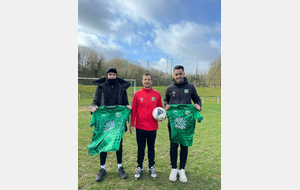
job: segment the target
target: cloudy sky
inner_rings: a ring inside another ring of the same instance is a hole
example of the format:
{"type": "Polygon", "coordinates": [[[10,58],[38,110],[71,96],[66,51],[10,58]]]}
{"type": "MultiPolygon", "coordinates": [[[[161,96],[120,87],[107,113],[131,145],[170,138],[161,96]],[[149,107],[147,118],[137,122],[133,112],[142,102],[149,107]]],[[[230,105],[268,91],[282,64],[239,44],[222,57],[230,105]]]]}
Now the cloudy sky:
{"type": "Polygon", "coordinates": [[[86,46],[103,53],[104,57],[109,60],[117,56],[130,62],[138,64],[148,68],[148,58],[150,67],[170,72],[171,65],[181,64],[185,66],[186,73],[195,73],[198,58],[198,69],[206,72],[209,68],[209,64],[217,58],[221,53],[221,0],[189,0],[185,1],[177,0],[145,0],[141,1],[129,0],[78,0],[78,45],[86,46]]]}

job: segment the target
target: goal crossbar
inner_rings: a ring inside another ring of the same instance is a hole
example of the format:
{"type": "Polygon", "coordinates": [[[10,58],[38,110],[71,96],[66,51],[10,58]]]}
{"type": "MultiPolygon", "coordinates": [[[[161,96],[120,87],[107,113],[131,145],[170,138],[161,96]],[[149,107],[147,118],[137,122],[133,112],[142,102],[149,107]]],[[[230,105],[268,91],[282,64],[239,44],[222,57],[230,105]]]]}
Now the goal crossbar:
{"type": "MultiPolygon", "coordinates": [[[[134,85],[133,86],[133,95],[136,91],[136,79],[122,79],[129,82],[131,82],[131,87],[132,85],[132,81],[134,85]]],[[[96,80],[100,78],[92,78],[82,77],[78,77],[78,79],[92,80],[96,80]]]]}

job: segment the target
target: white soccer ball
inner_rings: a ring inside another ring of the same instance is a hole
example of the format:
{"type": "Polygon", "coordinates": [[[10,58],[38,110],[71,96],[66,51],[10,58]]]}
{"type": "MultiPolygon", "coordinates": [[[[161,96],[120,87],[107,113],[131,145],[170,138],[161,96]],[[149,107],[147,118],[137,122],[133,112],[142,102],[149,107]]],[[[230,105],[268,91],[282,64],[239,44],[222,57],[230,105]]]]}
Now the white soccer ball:
{"type": "Polygon", "coordinates": [[[157,107],[153,110],[152,114],[154,119],[158,121],[161,121],[165,119],[166,118],[166,114],[165,110],[161,107],[157,107]]]}

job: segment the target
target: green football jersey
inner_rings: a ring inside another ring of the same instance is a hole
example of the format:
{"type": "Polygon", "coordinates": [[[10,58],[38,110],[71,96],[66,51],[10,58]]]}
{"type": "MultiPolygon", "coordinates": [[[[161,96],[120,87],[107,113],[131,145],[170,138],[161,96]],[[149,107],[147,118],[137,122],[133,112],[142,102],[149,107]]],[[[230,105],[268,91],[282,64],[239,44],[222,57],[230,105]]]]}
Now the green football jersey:
{"type": "Polygon", "coordinates": [[[195,128],[195,120],[197,119],[198,123],[199,121],[200,123],[203,118],[199,111],[195,108],[193,104],[171,104],[169,110],[167,110],[167,115],[170,123],[171,129],[171,136],[170,141],[175,143],[184,145],[185,146],[192,146],[193,140],[193,136],[195,128]]]}
{"type": "Polygon", "coordinates": [[[92,115],[90,123],[90,127],[95,126],[91,143],[87,146],[89,155],[94,155],[98,154],[102,152],[115,151],[119,150],[120,143],[125,131],[125,125],[126,121],[129,121],[129,116],[131,112],[126,106],[116,105],[118,106],[100,106],[92,115]]]}

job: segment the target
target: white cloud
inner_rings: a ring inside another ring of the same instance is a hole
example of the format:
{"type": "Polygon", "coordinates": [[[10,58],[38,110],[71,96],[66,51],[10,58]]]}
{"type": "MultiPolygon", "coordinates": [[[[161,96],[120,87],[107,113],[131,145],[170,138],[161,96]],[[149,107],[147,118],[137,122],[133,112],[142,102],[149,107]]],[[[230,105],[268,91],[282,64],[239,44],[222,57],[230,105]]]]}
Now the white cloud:
{"type": "Polygon", "coordinates": [[[113,19],[113,15],[110,11],[105,8],[105,2],[103,1],[94,1],[78,0],[78,27],[80,30],[84,30],[86,32],[97,34],[101,36],[104,36],[111,33],[111,24],[110,20],[113,19]]]}
{"type": "Polygon", "coordinates": [[[159,29],[155,30],[156,32],[156,36],[154,42],[155,45],[166,53],[175,57],[180,57],[184,58],[193,57],[215,57],[219,54],[218,50],[220,49],[220,42],[219,44],[214,40],[209,40],[207,36],[212,33],[213,29],[208,27],[209,26],[200,25],[194,22],[182,21],[178,24],[169,25],[169,27],[165,29],[159,29]],[[208,47],[213,46],[213,49],[208,47]]]}
{"type": "Polygon", "coordinates": [[[148,47],[152,47],[152,45],[150,41],[148,40],[146,43],[146,44],[148,47]]]}
{"type": "Polygon", "coordinates": [[[144,52],[155,51],[156,50],[156,46],[155,48],[149,40],[146,41],[148,42],[143,43],[142,47],[144,52]]]}
{"type": "Polygon", "coordinates": [[[209,42],[210,47],[215,49],[219,50],[220,53],[221,51],[221,46],[220,41],[212,40],[210,41],[209,42]]]}
{"type": "Polygon", "coordinates": [[[112,11],[108,6],[105,1],[91,1],[79,0],[78,11],[78,29],[86,33],[95,34],[101,37],[108,37],[115,40],[120,40],[126,43],[130,44],[136,39],[135,34],[135,29],[133,23],[129,22],[125,17],[116,17],[112,11]]]}
{"type": "Polygon", "coordinates": [[[153,68],[160,70],[162,70],[162,68],[166,67],[167,62],[166,58],[161,58],[156,62],[151,62],[154,63],[150,66],[153,68]]]}
{"type": "MultiPolygon", "coordinates": [[[[199,24],[193,21],[183,21],[179,19],[185,18],[190,5],[186,4],[182,4],[178,1],[170,0],[161,1],[145,0],[138,2],[134,0],[112,0],[108,1],[96,0],[78,0],[78,44],[87,46],[102,52],[107,59],[115,56],[124,57],[132,57],[132,55],[137,55],[136,61],[143,63],[139,59],[143,59],[150,53],[155,56],[154,53],[166,54],[175,59],[180,60],[183,65],[194,65],[197,56],[199,59],[199,64],[206,64],[214,60],[221,53],[221,42],[220,38],[221,30],[221,24],[212,22],[210,25],[199,24]],[[193,58],[193,64],[189,58],[193,58]],[[128,46],[123,45],[128,43],[128,46]]],[[[154,68],[157,68],[164,62],[161,60],[156,63],[152,63],[154,68]]],[[[190,70],[196,70],[192,66],[190,70]]]]}
{"type": "MultiPolygon", "coordinates": [[[[167,61],[165,58],[161,58],[157,61],[153,61],[153,60],[149,62],[149,69],[154,68],[152,69],[157,69],[162,71],[165,72],[166,65],[167,61]]],[[[142,59],[138,60],[134,60],[130,61],[131,63],[136,64],[143,67],[148,68],[148,60],[142,59]]]]}
{"type": "Polygon", "coordinates": [[[93,34],[88,34],[81,31],[79,31],[78,34],[78,45],[80,45],[92,48],[93,49],[98,52],[102,52],[108,60],[116,56],[118,56],[121,58],[125,56],[121,46],[114,42],[113,39],[107,39],[109,40],[101,39],[97,36],[93,34]]]}
{"type": "Polygon", "coordinates": [[[145,24],[149,24],[154,26],[156,27],[160,25],[160,24],[155,17],[157,16],[155,15],[162,15],[166,13],[165,9],[167,8],[168,2],[166,1],[161,1],[145,0],[137,2],[136,0],[114,0],[116,1],[111,1],[109,2],[110,6],[110,10],[115,14],[119,14],[123,17],[127,18],[135,23],[140,26],[144,26],[145,24]]]}

